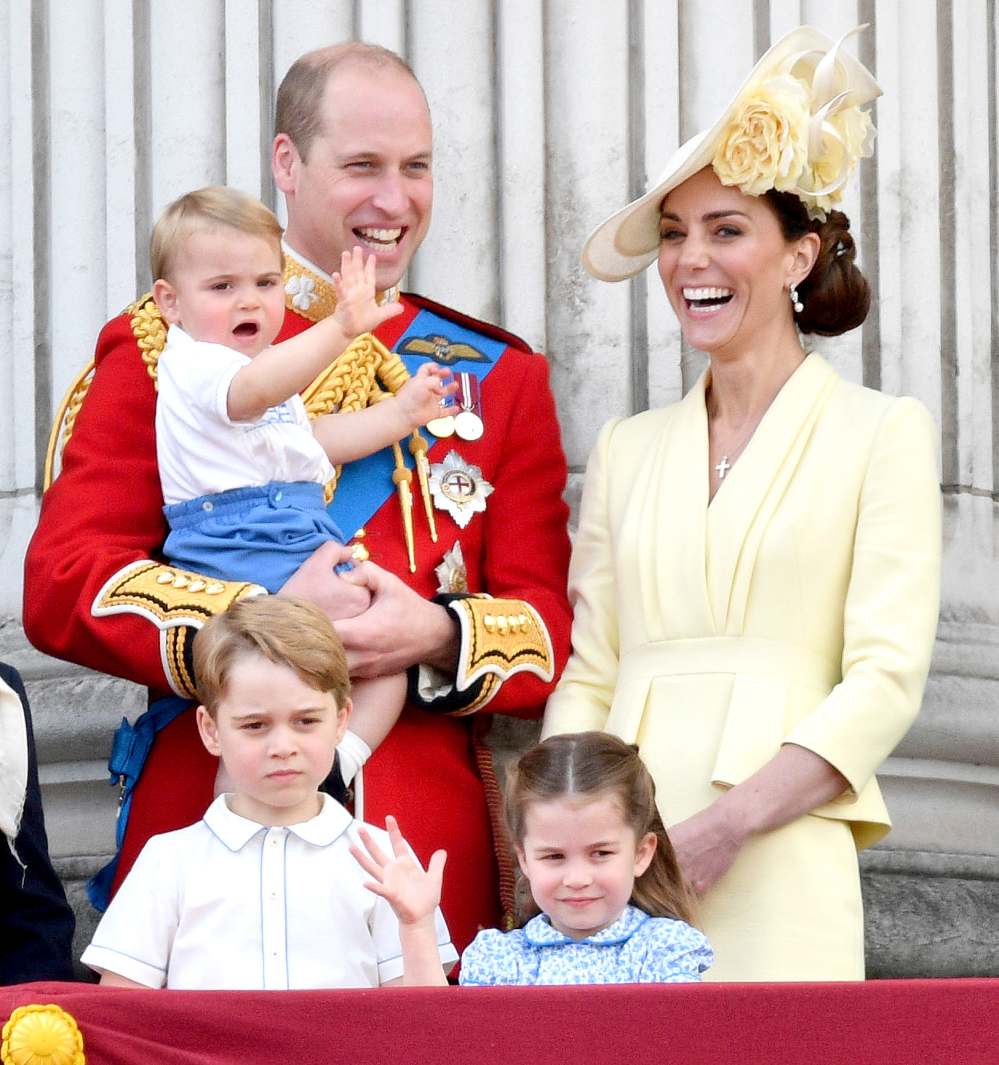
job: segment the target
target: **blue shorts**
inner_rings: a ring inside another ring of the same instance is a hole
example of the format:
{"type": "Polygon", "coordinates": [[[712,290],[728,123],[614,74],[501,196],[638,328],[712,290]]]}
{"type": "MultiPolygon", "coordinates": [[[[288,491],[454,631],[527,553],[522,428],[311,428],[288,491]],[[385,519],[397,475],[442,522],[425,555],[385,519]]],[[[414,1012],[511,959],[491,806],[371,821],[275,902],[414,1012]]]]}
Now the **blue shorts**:
{"type": "Polygon", "coordinates": [[[260,584],[274,594],[313,552],[330,539],[344,544],[344,537],[326,509],[323,485],[311,482],[275,483],[269,485],[234,489],[165,506],[164,513],[171,529],[163,549],[170,564],[221,580],[240,580],[260,584]]]}

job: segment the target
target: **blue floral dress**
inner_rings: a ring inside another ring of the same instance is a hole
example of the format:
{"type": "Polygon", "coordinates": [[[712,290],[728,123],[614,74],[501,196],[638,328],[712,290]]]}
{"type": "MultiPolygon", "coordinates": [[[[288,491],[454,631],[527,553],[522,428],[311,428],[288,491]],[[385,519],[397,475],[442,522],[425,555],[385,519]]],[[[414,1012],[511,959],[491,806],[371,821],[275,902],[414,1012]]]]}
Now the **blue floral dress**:
{"type": "Polygon", "coordinates": [[[713,963],[715,957],[703,933],[680,920],[653,917],[630,905],[616,921],[600,932],[581,940],[574,940],[555,929],[544,914],[531,919],[523,928],[506,933],[495,929],[481,930],[462,956],[460,982],[462,986],[603,984],[618,983],[658,983],[699,981],[701,973],[713,963]]]}

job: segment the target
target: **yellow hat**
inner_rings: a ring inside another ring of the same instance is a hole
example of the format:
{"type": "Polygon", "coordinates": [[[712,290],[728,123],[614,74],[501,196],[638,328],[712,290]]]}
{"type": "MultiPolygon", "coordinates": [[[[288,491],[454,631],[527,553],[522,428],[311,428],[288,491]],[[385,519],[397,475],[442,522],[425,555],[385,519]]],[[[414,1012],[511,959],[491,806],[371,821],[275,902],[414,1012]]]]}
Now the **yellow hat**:
{"type": "Polygon", "coordinates": [[[822,218],[840,196],[859,159],[872,153],[875,130],[869,116],[861,107],[882,93],[868,69],[841,48],[846,39],[865,27],[858,27],[834,42],[813,27],[803,26],[789,32],[763,55],[720,118],[708,129],[695,135],[676,150],[661,177],[649,191],[601,223],[590,235],[582,251],[582,263],[594,277],[614,282],[633,276],[651,264],[658,256],[660,207],[667,193],[708,165],[712,165],[721,182],[757,196],[773,188],[800,196],[812,218],[822,218]]]}

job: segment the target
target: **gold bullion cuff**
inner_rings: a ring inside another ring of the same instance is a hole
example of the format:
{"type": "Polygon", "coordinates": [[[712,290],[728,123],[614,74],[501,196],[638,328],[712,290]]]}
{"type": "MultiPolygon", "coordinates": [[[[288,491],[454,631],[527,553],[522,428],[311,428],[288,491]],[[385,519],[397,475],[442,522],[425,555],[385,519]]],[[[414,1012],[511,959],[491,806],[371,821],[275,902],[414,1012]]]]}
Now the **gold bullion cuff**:
{"type": "Polygon", "coordinates": [[[482,595],[451,600],[447,605],[459,621],[460,647],[455,686],[458,691],[466,690],[482,678],[484,682],[481,691],[473,703],[461,709],[462,714],[473,713],[488,703],[495,695],[503,682],[519,672],[531,672],[547,683],[554,677],[554,655],[547,627],[535,609],[523,600],[493,598],[482,595]]]}
{"type": "Polygon", "coordinates": [[[252,583],[214,580],[195,573],[149,560],[141,560],[128,565],[114,574],[100,589],[91,607],[91,614],[96,617],[118,614],[137,614],[152,623],[160,632],[160,646],[163,669],[171,686],[177,694],[188,697],[196,695],[191,667],[191,646],[195,632],[210,618],[225,611],[233,602],[248,596],[266,594],[266,588],[252,583]]]}

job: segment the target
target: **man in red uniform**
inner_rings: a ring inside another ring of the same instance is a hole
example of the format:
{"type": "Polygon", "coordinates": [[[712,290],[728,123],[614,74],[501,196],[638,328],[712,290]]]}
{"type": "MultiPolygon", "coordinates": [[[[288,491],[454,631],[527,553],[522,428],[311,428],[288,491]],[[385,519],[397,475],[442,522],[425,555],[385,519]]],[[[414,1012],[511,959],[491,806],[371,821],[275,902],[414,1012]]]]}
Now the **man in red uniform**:
{"type": "MultiPolygon", "coordinates": [[[[437,429],[343,469],[331,509],[344,532],[357,531],[358,573],[373,593],[364,614],[338,624],[355,677],[411,670],[411,699],[395,728],[363,769],[363,817],[377,824],[393,812],[424,861],[437,846],[449,850],[443,905],[455,943],[462,948],[480,927],[501,920],[490,809],[495,815],[495,785],[482,743],[484,711],[537,716],[567,657],[571,614],[564,594],[569,549],[563,496],[566,468],[545,361],[514,336],[422,298],[394,290],[429,225],[432,195],[430,118],[423,92],[402,59],[382,49],[352,43],[306,54],[292,67],[279,90],[272,170],[289,209],[285,251],[286,315],[280,341],[330,313],[334,302],[328,275],[355,243],[376,255],[379,289],[402,302],[405,312],[357,343],[304,395],[311,410],[349,409],[399,386],[399,372],[430,358],[462,374],[464,409],[454,436],[448,411],[437,429]]],[[[24,626],[33,644],[51,654],[146,684],[156,695],[195,696],[190,643],[202,621],[258,587],[214,581],[164,565],[160,552],[166,534],[154,442],[156,361],[166,328],[146,296],[105,326],[98,341],[95,373],[64,450],[61,473],[44,497],[41,518],[26,558],[24,626]]],[[[153,703],[161,725],[134,791],[135,736],[119,736],[111,762],[129,785],[129,817],[115,882],[119,882],[148,836],[196,821],[211,800],[214,765],[198,741],[193,714],[176,699],[153,703]]],[[[332,543],[308,560],[281,592],[311,599],[335,615],[338,584],[331,571],[344,549],[332,543]]]]}

